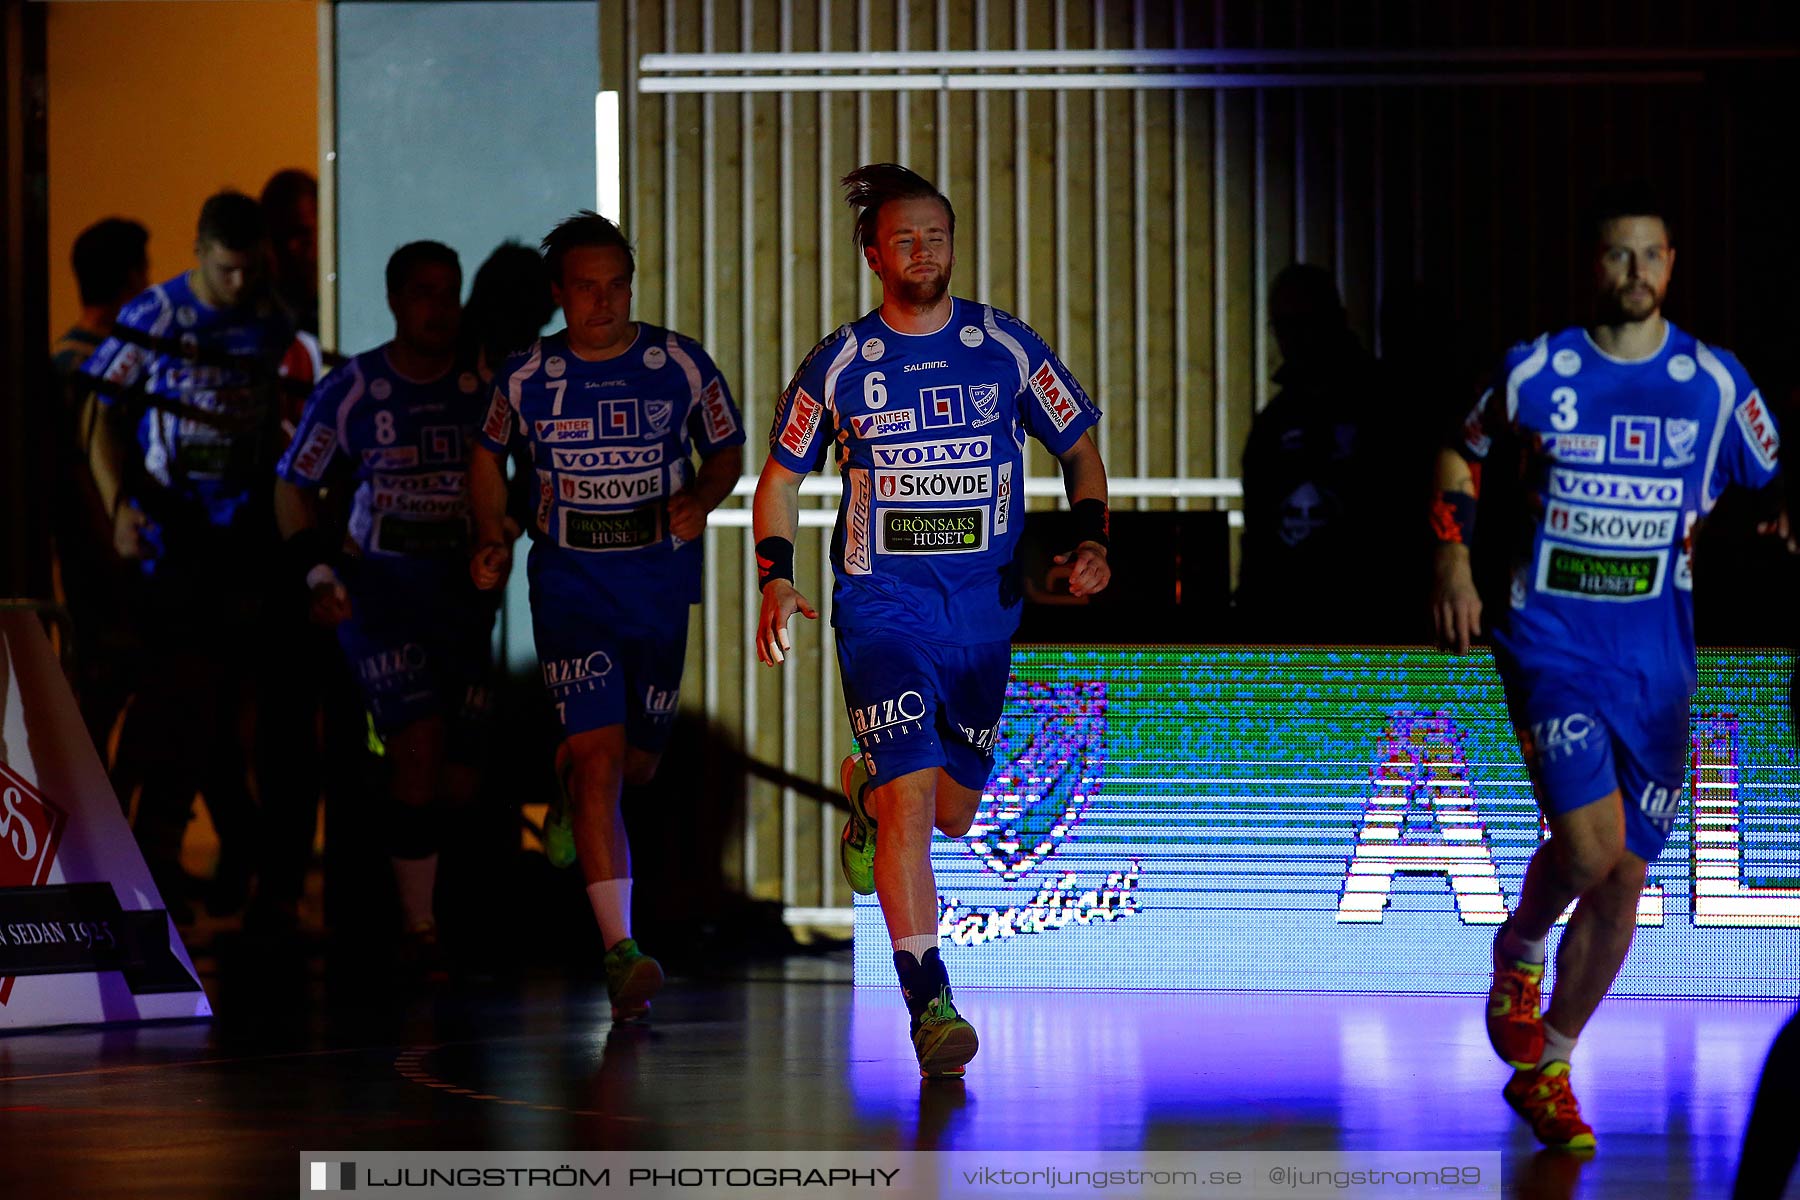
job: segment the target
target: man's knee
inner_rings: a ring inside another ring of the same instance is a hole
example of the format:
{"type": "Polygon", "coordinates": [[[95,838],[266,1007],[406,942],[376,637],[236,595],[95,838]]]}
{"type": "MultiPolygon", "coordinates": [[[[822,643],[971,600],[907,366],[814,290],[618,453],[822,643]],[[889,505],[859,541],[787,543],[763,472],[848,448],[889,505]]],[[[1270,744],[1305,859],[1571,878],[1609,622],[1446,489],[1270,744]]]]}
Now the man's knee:
{"type": "Polygon", "coordinates": [[[569,777],[569,787],[572,797],[579,799],[597,794],[616,796],[618,785],[623,781],[626,755],[622,726],[609,726],[601,729],[582,732],[569,737],[564,745],[566,767],[569,777]]]}
{"type": "Polygon", "coordinates": [[[949,838],[961,838],[969,832],[978,809],[982,794],[960,785],[945,775],[939,781],[936,800],[936,828],[949,838]]]}
{"type": "Polygon", "coordinates": [[[623,772],[623,781],[627,786],[640,787],[648,785],[654,778],[660,765],[661,753],[642,750],[634,747],[629,749],[626,754],[623,772]]]}

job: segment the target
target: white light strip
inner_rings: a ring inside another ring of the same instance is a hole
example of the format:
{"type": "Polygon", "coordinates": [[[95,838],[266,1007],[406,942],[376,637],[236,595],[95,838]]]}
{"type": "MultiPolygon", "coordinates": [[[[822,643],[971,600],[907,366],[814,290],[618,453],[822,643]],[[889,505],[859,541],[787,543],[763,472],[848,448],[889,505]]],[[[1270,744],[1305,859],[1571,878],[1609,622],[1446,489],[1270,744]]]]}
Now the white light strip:
{"type": "Polygon", "coordinates": [[[1580,72],[1388,73],[1129,74],[1001,75],[784,75],[780,76],[682,75],[641,77],[640,93],[686,94],[760,92],[828,93],[832,92],[1071,90],[1192,89],[1202,90],[1355,87],[1442,87],[1701,84],[1706,77],[1699,71],[1580,72]]]}
{"type": "MultiPolygon", "coordinates": [[[[720,508],[713,511],[708,518],[708,528],[752,528],[754,512],[749,508],[720,508]]],[[[830,528],[835,526],[837,514],[833,509],[801,509],[798,513],[798,525],[802,528],[830,528]]],[[[1232,529],[1242,529],[1244,515],[1241,510],[1232,509],[1226,513],[1228,527],[1232,529]]]]}
{"type": "Polygon", "coordinates": [[[620,129],[619,92],[610,90],[597,92],[595,101],[596,203],[596,212],[616,222],[622,220],[622,169],[620,155],[620,129]]]}
{"type": "MultiPolygon", "coordinates": [[[[1209,478],[1187,479],[1115,477],[1108,480],[1109,496],[1117,498],[1204,498],[1227,499],[1242,497],[1242,481],[1236,478],[1209,478]]],[[[800,490],[802,496],[836,497],[840,495],[840,477],[835,475],[811,475],[803,480],[800,490]]],[[[1032,477],[1025,480],[1025,495],[1060,497],[1064,495],[1062,479],[1054,477],[1032,477]]],[[[744,475],[734,487],[731,496],[746,497],[754,494],[758,479],[756,475],[744,475]]]]}
{"type": "Polygon", "coordinates": [[[1800,58],[1800,50],[1777,46],[1700,49],[1444,49],[1427,47],[1395,50],[1155,49],[909,51],[682,54],[652,53],[640,57],[641,72],[871,70],[1035,69],[1319,65],[1381,65],[1415,63],[1661,63],[1800,58]]]}
{"type": "Polygon", "coordinates": [[[803,907],[787,906],[783,911],[784,922],[790,926],[816,926],[849,927],[854,925],[854,909],[850,907],[803,907]]]}

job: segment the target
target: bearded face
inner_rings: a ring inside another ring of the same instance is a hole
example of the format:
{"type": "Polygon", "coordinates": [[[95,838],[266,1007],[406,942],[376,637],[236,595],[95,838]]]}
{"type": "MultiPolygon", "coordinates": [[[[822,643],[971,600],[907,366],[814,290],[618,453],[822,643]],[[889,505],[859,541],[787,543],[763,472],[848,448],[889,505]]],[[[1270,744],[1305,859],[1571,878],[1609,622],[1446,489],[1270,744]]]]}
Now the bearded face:
{"type": "Polygon", "coordinates": [[[1596,273],[1602,321],[1610,323],[1634,323],[1648,320],[1660,311],[1667,291],[1674,256],[1663,220],[1653,216],[1630,216],[1611,219],[1601,229],[1596,273]]]}

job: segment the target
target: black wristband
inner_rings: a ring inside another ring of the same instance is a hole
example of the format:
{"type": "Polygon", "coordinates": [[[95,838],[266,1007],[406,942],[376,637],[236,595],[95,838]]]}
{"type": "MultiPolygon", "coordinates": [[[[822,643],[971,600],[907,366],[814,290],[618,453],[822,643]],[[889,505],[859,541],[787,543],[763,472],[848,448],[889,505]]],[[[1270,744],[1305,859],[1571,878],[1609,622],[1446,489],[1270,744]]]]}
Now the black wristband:
{"type": "Polygon", "coordinates": [[[314,567],[322,564],[330,565],[333,558],[330,545],[324,535],[314,526],[297,531],[283,543],[282,551],[290,570],[296,575],[304,578],[314,567]]]}
{"type": "Polygon", "coordinates": [[[1077,547],[1083,542],[1094,542],[1105,548],[1109,548],[1109,512],[1106,502],[1089,497],[1075,502],[1072,506],[1076,536],[1075,543],[1077,547]]]}
{"type": "Polygon", "coordinates": [[[759,590],[775,579],[780,579],[792,582],[794,578],[793,569],[794,544],[790,539],[779,537],[769,537],[757,541],[755,549],[758,572],[759,590]]]}

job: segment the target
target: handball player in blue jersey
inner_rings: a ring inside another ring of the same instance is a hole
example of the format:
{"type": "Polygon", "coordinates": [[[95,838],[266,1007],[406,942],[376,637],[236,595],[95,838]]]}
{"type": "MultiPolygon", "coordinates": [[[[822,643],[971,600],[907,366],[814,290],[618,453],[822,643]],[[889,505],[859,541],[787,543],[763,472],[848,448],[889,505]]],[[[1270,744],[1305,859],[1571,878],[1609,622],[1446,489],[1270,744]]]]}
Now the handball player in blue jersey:
{"type": "Polygon", "coordinates": [[[292,442],[276,468],[275,508],[291,571],[310,591],[312,620],[335,629],[377,731],[385,739],[392,801],[384,826],[400,902],[406,964],[425,973],[436,970],[438,951],[433,895],[442,827],[448,812],[466,809],[474,801],[480,728],[489,708],[489,640],[495,606],[468,579],[470,540],[466,465],[475,434],[486,415],[487,398],[472,365],[456,363],[461,267],[454,250],[437,242],[414,242],[395,250],[386,268],[387,301],[396,323],[392,341],[355,357],[323,379],[309,396],[292,442]],[[346,543],[336,547],[320,532],[318,489],[340,474],[355,478],[346,543]]]}
{"type": "MultiPolygon", "coordinates": [[[[194,268],[148,289],[122,308],[110,333],[82,368],[80,385],[92,391],[83,415],[93,476],[116,553],[140,568],[129,598],[143,644],[136,695],[121,736],[120,759],[138,765],[142,786],[136,835],[170,909],[183,911],[179,847],[195,793],[204,795],[221,843],[213,896],[235,895],[220,907],[235,907],[247,886],[259,834],[247,776],[240,718],[261,688],[265,700],[287,683],[278,667],[285,649],[268,634],[275,560],[269,484],[281,436],[278,367],[293,341],[293,326],[271,301],[266,288],[267,230],[256,200],[227,190],[205,200],[197,224],[194,268]]],[[[265,792],[280,767],[264,761],[256,772],[265,792]]],[[[257,737],[256,757],[271,758],[266,737],[257,737]]]]}
{"type": "Polygon", "coordinates": [[[832,548],[835,638],[857,753],[844,761],[840,778],[852,808],[839,851],[846,879],[855,893],[880,897],[923,1076],[960,1076],[978,1048],[975,1030],[956,1010],[939,946],[939,904],[928,851],[934,827],[951,838],[968,833],[989,774],[1023,594],[1014,557],[1023,521],[1024,444],[1033,436],[1060,459],[1077,526],[1072,546],[1055,560],[1074,596],[1093,595],[1108,584],[1106,475],[1090,431],[1100,413],[1061,361],[1026,323],[991,306],[951,295],[954,217],[950,203],[931,183],[900,165],[864,165],[844,179],[858,251],[882,283],[882,306],[827,336],[812,350],[781,399],[754,502],[762,602],[756,636],[759,659],[778,666],[791,646],[788,624],[796,612],[814,620],[816,611],[793,583],[793,544],[801,480],[835,443],[844,486],[832,548]]]}
{"type": "MultiPolygon", "coordinates": [[[[531,611],[540,666],[564,733],[557,760],[565,791],[573,846],[607,950],[605,964],[614,1020],[641,1018],[664,978],[659,965],[639,949],[631,933],[631,860],[620,804],[622,786],[649,783],[669,738],[683,671],[690,605],[700,601],[702,535],[710,512],[729,495],[742,470],[742,421],[723,376],[698,341],[630,317],[634,254],[616,224],[587,211],[560,223],[542,242],[553,291],[568,326],[501,364],[470,469],[478,545],[469,570],[482,589],[499,586],[510,564],[503,463],[508,444],[521,439],[534,466],[536,502],[528,567],[531,611]]],[[[545,839],[553,859],[561,856],[554,820],[545,839]]]]}
{"type": "Polygon", "coordinates": [[[1733,355],[1673,326],[1660,312],[1675,256],[1662,212],[1647,191],[1633,188],[1606,197],[1592,220],[1599,313],[1592,325],[1546,334],[1509,351],[1453,447],[1440,453],[1432,523],[1438,542],[1433,607],[1438,636],[1453,652],[1464,652],[1486,618],[1512,717],[1550,835],[1529,863],[1517,907],[1495,936],[1486,1028],[1496,1051],[1515,1071],[1503,1094],[1546,1146],[1587,1151],[1596,1143],[1570,1088],[1570,1060],[1578,1036],[1613,982],[1630,946],[1647,869],[1680,813],[1689,755],[1688,714],[1696,680],[1691,561],[1694,531],[1729,485],[1758,491],[1767,531],[1787,532],[1776,483],[1778,438],[1768,405],[1733,355]],[[1484,535],[1505,539],[1511,573],[1508,603],[1485,614],[1469,568],[1477,489],[1485,465],[1489,485],[1502,481],[1522,499],[1504,530],[1483,522],[1484,535]],[[1556,988],[1547,1011],[1539,1013],[1546,938],[1571,901],[1576,907],[1558,946],[1556,988]]]}

